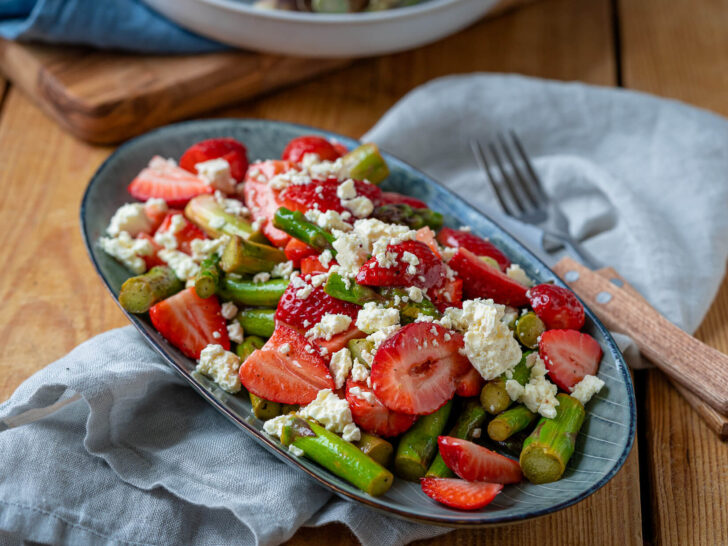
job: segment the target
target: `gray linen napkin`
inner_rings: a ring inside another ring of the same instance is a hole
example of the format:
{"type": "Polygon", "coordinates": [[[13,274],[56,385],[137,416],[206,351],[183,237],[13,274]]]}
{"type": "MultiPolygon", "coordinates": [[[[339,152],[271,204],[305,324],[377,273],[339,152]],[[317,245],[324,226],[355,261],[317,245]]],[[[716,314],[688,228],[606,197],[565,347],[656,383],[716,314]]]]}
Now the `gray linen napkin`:
{"type": "MultiPolygon", "coordinates": [[[[389,518],[334,497],[260,448],[187,388],[129,326],[98,336],[28,379],[0,409],[0,497],[0,543],[26,539],[45,543],[88,544],[115,542],[133,544],[219,543],[275,544],[289,538],[300,525],[319,526],[336,520],[345,523],[364,544],[399,544],[444,533],[445,529],[411,524],[389,518]],[[22,426],[24,412],[70,400],[78,392],[84,400],[66,405],[42,420],[22,426]]],[[[439,79],[408,94],[366,137],[433,175],[495,218],[529,244],[539,235],[499,214],[469,153],[470,138],[486,139],[499,129],[516,129],[535,158],[548,191],[560,200],[574,231],[602,261],[614,266],[671,320],[691,331],[699,324],[722,278],[728,249],[728,122],[716,116],[681,104],[636,93],[508,76],[476,75],[439,79]]]]}

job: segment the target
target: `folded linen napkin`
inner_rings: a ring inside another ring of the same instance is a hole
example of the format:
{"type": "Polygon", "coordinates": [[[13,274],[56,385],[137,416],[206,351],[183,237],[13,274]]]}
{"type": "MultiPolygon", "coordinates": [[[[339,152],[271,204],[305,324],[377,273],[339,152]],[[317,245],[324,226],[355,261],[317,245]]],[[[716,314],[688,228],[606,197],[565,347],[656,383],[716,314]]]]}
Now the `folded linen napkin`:
{"type": "MultiPolygon", "coordinates": [[[[301,524],[316,526],[335,521],[346,523],[363,544],[400,544],[442,533],[447,530],[398,521],[338,499],[260,448],[187,388],[129,326],[98,336],[28,379],[0,409],[0,430],[21,423],[23,412],[68,400],[75,392],[84,397],[40,421],[0,431],[0,539],[74,544],[119,543],[142,544],[192,543],[213,544],[232,542],[274,544],[289,538],[301,524]]],[[[468,148],[470,138],[486,139],[499,129],[514,128],[524,140],[549,191],[561,201],[575,235],[584,239],[590,251],[617,269],[672,320],[691,331],[700,322],[723,275],[728,247],[728,217],[723,213],[728,197],[728,121],[679,103],[630,92],[510,76],[474,75],[440,79],[414,91],[397,104],[366,137],[423,169],[483,209],[527,242],[533,241],[536,231],[503,217],[493,205],[468,148]]]]}
{"type": "Polygon", "coordinates": [[[36,41],[55,44],[70,44],[91,46],[103,49],[114,49],[136,52],[164,54],[203,53],[227,49],[227,46],[200,36],[178,26],[149,8],[140,0],[0,0],[0,38],[23,41],[36,41]]]}

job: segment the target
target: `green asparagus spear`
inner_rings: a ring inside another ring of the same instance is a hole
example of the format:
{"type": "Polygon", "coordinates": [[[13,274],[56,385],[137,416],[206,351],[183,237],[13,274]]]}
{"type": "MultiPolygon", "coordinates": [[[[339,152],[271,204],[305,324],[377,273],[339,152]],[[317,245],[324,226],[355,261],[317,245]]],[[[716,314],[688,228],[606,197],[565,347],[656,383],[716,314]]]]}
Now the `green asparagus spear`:
{"type": "Polygon", "coordinates": [[[257,283],[247,280],[236,281],[226,277],[221,280],[218,292],[224,299],[229,300],[241,305],[258,306],[269,307],[276,306],[288,286],[289,280],[285,279],[274,279],[264,282],[257,283]]]}
{"type": "Polygon", "coordinates": [[[127,279],[122,285],[119,295],[119,301],[123,308],[132,313],[144,313],[154,304],[178,292],[184,288],[184,284],[175,275],[171,268],[164,266],[156,266],[144,274],[127,279]]]}
{"type": "Polygon", "coordinates": [[[275,213],[273,223],[275,227],[287,233],[293,237],[320,251],[328,249],[335,255],[335,251],[331,245],[334,241],[334,237],[327,231],[306,219],[306,217],[299,211],[292,211],[284,207],[280,207],[275,213]]]}
{"type": "Polygon", "coordinates": [[[579,401],[568,395],[562,393],[557,395],[559,404],[556,408],[557,414],[554,419],[542,418],[535,429],[525,441],[520,457],[520,464],[524,474],[532,483],[540,484],[556,481],[562,476],[567,464],[575,449],[576,436],[582,425],[585,415],[584,407],[579,401]]]}
{"type": "Polygon", "coordinates": [[[275,328],[275,320],[274,322],[275,309],[259,309],[251,308],[243,310],[238,314],[237,319],[240,323],[244,331],[249,334],[266,338],[272,336],[275,328]]]}
{"type": "MultiPolygon", "coordinates": [[[[449,436],[457,438],[466,439],[470,440],[475,430],[481,427],[486,417],[486,413],[483,407],[475,400],[469,400],[464,409],[459,416],[457,422],[451,430],[449,436]]],[[[426,476],[431,477],[454,477],[454,474],[446,465],[439,452],[427,471],[426,476]]]]}
{"type": "Polygon", "coordinates": [[[393,476],[389,471],[354,445],[322,427],[314,421],[294,417],[291,424],[284,427],[281,442],[286,445],[290,444],[302,450],[306,457],[316,462],[336,475],[346,480],[363,491],[374,496],[382,495],[392,486],[393,476]]]}
{"type": "Polygon", "coordinates": [[[501,442],[506,440],[514,434],[527,428],[536,419],[537,415],[524,406],[519,404],[497,415],[488,425],[487,431],[490,438],[495,441],[501,442]]]}
{"type": "Polygon", "coordinates": [[[262,348],[266,341],[259,337],[254,335],[250,335],[245,337],[243,343],[237,345],[236,349],[236,353],[243,363],[255,350],[262,348]]]}
{"type": "Polygon", "coordinates": [[[522,451],[524,442],[528,436],[528,432],[524,430],[512,436],[506,440],[501,442],[492,441],[483,441],[489,448],[500,452],[504,452],[513,457],[518,458],[522,451]]]}
{"type": "Polygon", "coordinates": [[[254,415],[258,418],[264,421],[278,416],[282,414],[281,404],[276,402],[272,402],[259,397],[250,392],[249,394],[250,400],[254,415]]]}
{"type": "MultiPolygon", "coordinates": [[[[489,413],[496,415],[504,411],[511,405],[512,401],[505,388],[507,378],[505,375],[487,382],[481,392],[480,399],[483,406],[489,413]]],[[[530,380],[530,370],[526,363],[527,356],[533,351],[524,351],[521,359],[512,372],[512,379],[518,381],[521,385],[525,385],[530,380]]]]}
{"type": "Polygon", "coordinates": [[[204,194],[193,198],[188,203],[185,208],[185,216],[199,227],[209,236],[215,238],[225,234],[233,236],[238,236],[247,240],[254,232],[252,226],[247,222],[234,215],[225,212],[222,206],[218,203],[213,195],[208,194],[204,194]]]}
{"type": "Polygon", "coordinates": [[[389,176],[389,169],[387,163],[381,155],[376,144],[371,143],[363,144],[344,155],[341,159],[343,167],[342,170],[344,175],[357,180],[367,180],[373,184],[379,184],[389,176]]]}
{"type": "Polygon", "coordinates": [[[374,342],[363,338],[349,340],[348,346],[353,358],[359,360],[368,367],[371,359],[364,356],[364,352],[373,357],[374,351],[374,342]]]}
{"type": "Polygon", "coordinates": [[[400,310],[401,321],[405,324],[415,321],[420,314],[440,318],[440,314],[435,306],[425,295],[420,302],[415,302],[408,297],[408,292],[401,288],[386,287],[381,289],[381,294],[384,298],[386,307],[394,307],[400,310]]]}
{"type": "Polygon", "coordinates": [[[371,301],[385,301],[376,291],[368,287],[357,284],[353,279],[346,279],[334,272],[329,274],[327,281],[324,287],[324,291],[331,296],[337,299],[361,305],[371,301]]]}
{"type": "Polygon", "coordinates": [[[409,205],[401,203],[402,204],[387,204],[375,208],[371,216],[387,223],[404,225],[416,230],[426,226],[430,227],[433,231],[437,231],[443,226],[443,217],[441,213],[428,209],[418,209],[414,208],[409,205]]]}
{"type": "Polygon", "coordinates": [[[417,481],[425,475],[431,462],[437,451],[437,438],[445,429],[452,407],[452,401],[448,401],[446,404],[432,414],[423,416],[402,436],[398,445],[394,461],[395,471],[398,476],[410,481],[417,481]]]}
{"type": "Polygon", "coordinates": [[[226,273],[251,274],[270,271],[276,264],[287,260],[284,252],[271,246],[258,244],[233,235],[229,240],[224,249],[220,262],[220,266],[226,273]]]}
{"type": "Polygon", "coordinates": [[[375,435],[362,432],[360,440],[354,443],[362,452],[369,456],[381,465],[386,467],[390,464],[393,452],[393,447],[391,443],[375,435]]]}
{"type": "Polygon", "coordinates": [[[195,276],[194,281],[195,290],[198,296],[202,298],[208,298],[214,294],[217,290],[221,275],[221,271],[219,265],[219,256],[216,254],[206,259],[201,263],[199,273],[195,276]]]}
{"type": "Polygon", "coordinates": [[[544,324],[538,316],[533,312],[529,312],[519,317],[516,321],[515,328],[516,337],[522,344],[530,349],[535,349],[538,345],[538,339],[545,330],[546,329],[544,324]]]}

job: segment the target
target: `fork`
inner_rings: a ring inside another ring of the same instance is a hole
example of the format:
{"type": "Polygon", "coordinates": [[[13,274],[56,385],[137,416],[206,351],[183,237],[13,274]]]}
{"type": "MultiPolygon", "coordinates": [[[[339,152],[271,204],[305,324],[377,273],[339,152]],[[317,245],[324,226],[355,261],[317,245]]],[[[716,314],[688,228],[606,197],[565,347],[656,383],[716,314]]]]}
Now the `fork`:
{"type": "Polygon", "coordinates": [[[613,269],[604,267],[571,236],[568,230],[568,220],[545,192],[539,177],[515,132],[509,130],[507,135],[500,134],[485,146],[475,140],[471,141],[471,147],[476,160],[502,209],[508,215],[524,223],[537,226],[544,232],[543,247],[548,253],[562,246],[578,258],[585,267],[568,258],[561,259],[553,268],[594,311],[609,329],[629,335],[636,343],[642,354],[669,376],[673,383],[692,406],[724,440],[728,436],[728,356],[704,344],[681,330],[653,309],[644,298],[613,269]]]}

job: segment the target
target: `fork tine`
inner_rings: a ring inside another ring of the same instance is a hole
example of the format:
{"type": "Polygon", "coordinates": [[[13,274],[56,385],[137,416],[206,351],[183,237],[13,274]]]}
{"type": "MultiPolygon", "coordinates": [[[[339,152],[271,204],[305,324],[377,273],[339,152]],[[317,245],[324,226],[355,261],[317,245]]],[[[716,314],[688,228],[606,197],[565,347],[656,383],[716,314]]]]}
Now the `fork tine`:
{"type": "Polygon", "coordinates": [[[514,184],[505,167],[497,148],[492,141],[489,145],[489,149],[495,160],[496,164],[504,183],[503,185],[508,192],[510,200],[514,205],[516,209],[516,213],[510,215],[517,217],[521,216],[526,210],[518,192],[514,190],[514,184]]]}
{"type": "Polygon", "coordinates": [[[514,187],[512,191],[518,194],[528,206],[526,208],[532,210],[539,208],[539,200],[533,192],[531,186],[527,180],[529,174],[523,172],[511,151],[512,145],[509,145],[502,133],[498,133],[498,138],[505,155],[516,177],[509,179],[514,187]]]}
{"type": "Polygon", "coordinates": [[[508,214],[512,216],[514,215],[512,207],[504,199],[499,187],[499,185],[493,177],[484,152],[481,145],[477,140],[473,139],[470,143],[472,151],[480,169],[486,174],[486,179],[497,199],[502,209],[508,214]]]}
{"type": "Polygon", "coordinates": [[[532,196],[535,196],[537,201],[540,199],[545,203],[549,199],[544,191],[539,177],[529,159],[520,141],[515,132],[512,129],[509,133],[522,161],[530,175],[530,179],[532,183],[527,185],[532,196]]]}

